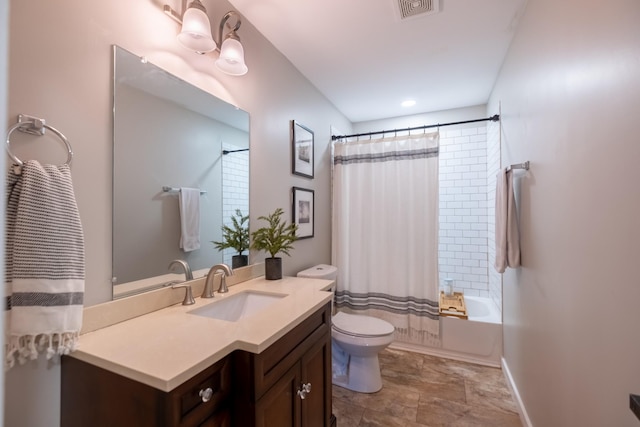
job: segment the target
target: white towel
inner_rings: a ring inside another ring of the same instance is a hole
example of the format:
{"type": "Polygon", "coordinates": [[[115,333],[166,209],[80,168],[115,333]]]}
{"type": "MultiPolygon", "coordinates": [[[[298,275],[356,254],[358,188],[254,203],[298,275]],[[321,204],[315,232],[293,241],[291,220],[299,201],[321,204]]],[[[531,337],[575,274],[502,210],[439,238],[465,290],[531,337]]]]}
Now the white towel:
{"type": "Polygon", "coordinates": [[[347,353],[341,348],[332,340],[332,379],[344,382],[348,380],[348,373],[350,358],[349,354],[347,353]]]}
{"type": "Polygon", "coordinates": [[[21,364],[30,359],[37,359],[39,351],[46,349],[47,360],[57,354],[67,354],[75,349],[82,323],[82,319],[85,273],[83,232],[73,190],[69,166],[40,165],[36,160],[24,162],[21,175],[9,173],[7,183],[6,238],[6,283],[11,305],[8,321],[5,367],[10,369],[15,363],[16,358],[21,364]]]}
{"type": "Polygon", "coordinates": [[[191,188],[180,188],[179,197],[181,235],[179,245],[185,252],[196,250],[200,248],[200,190],[191,188]]]}
{"type": "Polygon", "coordinates": [[[499,273],[503,273],[507,267],[515,268],[520,266],[520,249],[519,234],[517,218],[517,212],[513,187],[513,180],[512,171],[507,172],[504,168],[497,174],[496,181],[495,237],[496,251],[495,268],[499,273]]]}

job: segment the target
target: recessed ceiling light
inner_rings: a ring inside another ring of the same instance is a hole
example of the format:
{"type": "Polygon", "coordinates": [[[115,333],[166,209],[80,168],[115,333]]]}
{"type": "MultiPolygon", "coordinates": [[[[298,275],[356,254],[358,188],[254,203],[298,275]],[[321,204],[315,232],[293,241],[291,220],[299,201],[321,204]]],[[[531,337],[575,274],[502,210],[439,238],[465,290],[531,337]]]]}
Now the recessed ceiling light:
{"type": "Polygon", "coordinates": [[[410,107],[415,105],[416,103],[416,101],[414,100],[406,100],[401,103],[402,108],[403,107],[410,107]]]}

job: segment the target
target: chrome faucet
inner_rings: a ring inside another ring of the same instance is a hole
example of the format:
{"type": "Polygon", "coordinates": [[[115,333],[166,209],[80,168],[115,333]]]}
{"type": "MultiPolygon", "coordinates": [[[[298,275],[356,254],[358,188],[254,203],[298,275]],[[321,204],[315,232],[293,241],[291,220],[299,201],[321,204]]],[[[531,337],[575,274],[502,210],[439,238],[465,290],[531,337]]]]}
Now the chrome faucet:
{"type": "Polygon", "coordinates": [[[186,281],[193,280],[193,276],[192,271],[190,267],[186,261],[177,259],[172,261],[171,261],[168,266],[169,271],[173,271],[173,267],[177,265],[183,266],[182,267],[184,271],[186,281]]]}
{"type": "Polygon", "coordinates": [[[228,265],[224,264],[217,264],[212,266],[208,273],[206,277],[204,290],[201,296],[203,298],[214,298],[213,283],[215,274],[219,271],[223,272],[221,279],[220,285],[218,291],[220,293],[224,293],[228,292],[228,287],[227,287],[225,278],[234,274],[232,269],[228,265]]]}

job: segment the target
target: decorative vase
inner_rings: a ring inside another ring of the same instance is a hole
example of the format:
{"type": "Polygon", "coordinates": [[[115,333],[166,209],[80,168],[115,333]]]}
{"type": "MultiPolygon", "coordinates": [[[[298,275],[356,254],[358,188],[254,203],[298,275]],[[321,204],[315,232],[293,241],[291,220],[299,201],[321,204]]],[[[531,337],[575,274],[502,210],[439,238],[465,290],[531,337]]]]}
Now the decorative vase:
{"type": "Polygon", "coordinates": [[[237,269],[235,268],[243,267],[248,265],[248,255],[233,255],[232,258],[232,269],[237,269]]]}
{"type": "Polygon", "coordinates": [[[277,280],[282,279],[282,258],[278,257],[273,258],[265,258],[265,280],[277,280]]]}

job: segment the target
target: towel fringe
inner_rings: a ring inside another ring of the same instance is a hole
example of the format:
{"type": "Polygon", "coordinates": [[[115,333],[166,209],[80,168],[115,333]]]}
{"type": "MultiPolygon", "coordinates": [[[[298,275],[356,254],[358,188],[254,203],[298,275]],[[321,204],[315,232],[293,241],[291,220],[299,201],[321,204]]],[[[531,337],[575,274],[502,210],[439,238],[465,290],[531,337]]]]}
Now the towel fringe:
{"type": "Polygon", "coordinates": [[[395,327],[394,336],[394,340],[406,343],[433,346],[441,346],[441,341],[439,335],[436,335],[425,330],[420,330],[410,327],[405,328],[395,327]]]}
{"type": "Polygon", "coordinates": [[[21,365],[28,361],[37,359],[39,353],[45,353],[47,360],[51,360],[55,355],[67,355],[71,352],[76,350],[78,346],[79,332],[65,332],[63,333],[57,333],[17,336],[12,336],[7,340],[6,351],[5,369],[7,370],[15,366],[16,360],[21,365]]]}

